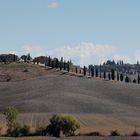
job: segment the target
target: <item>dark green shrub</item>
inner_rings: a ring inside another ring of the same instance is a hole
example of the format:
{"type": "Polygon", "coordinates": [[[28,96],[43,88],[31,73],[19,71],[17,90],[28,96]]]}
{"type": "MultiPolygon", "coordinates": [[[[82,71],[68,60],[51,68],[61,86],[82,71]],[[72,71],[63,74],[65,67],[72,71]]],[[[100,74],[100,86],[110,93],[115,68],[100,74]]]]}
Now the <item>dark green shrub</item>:
{"type": "Polygon", "coordinates": [[[86,136],[103,136],[100,132],[94,131],[96,132],[92,132],[84,134],[86,136]]]}
{"type": "Polygon", "coordinates": [[[17,137],[21,136],[21,125],[17,123],[17,124],[14,125],[16,126],[9,128],[8,127],[7,134],[7,135],[13,137],[17,137]]]}
{"type": "Polygon", "coordinates": [[[38,136],[46,136],[47,134],[46,127],[39,127],[41,128],[37,128],[35,132],[35,135],[38,136]]]}
{"type": "Polygon", "coordinates": [[[7,128],[8,126],[7,133],[8,135],[12,135],[12,133],[17,126],[17,125],[16,121],[18,116],[18,112],[16,108],[9,106],[7,107],[5,108],[7,109],[5,109],[3,114],[6,116],[7,128]]]}
{"type": "Polygon", "coordinates": [[[22,128],[21,126],[20,132],[22,136],[28,136],[30,133],[30,126],[26,125],[25,124],[22,128]]]}
{"type": "Polygon", "coordinates": [[[22,126],[18,123],[16,123],[14,127],[10,128],[8,128],[7,132],[8,136],[15,137],[28,136],[30,133],[30,127],[26,125],[22,126]]]}
{"type": "Polygon", "coordinates": [[[73,116],[67,115],[59,116],[61,115],[53,115],[53,116],[50,120],[50,124],[47,126],[46,133],[50,135],[51,136],[60,137],[60,133],[62,132],[65,136],[70,136],[74,135],[74,133],[79,127],[80,129],[80,125],[79,123],[73,116]]]}
{"type": "Polygon", "coordinates": [[[119,134],[118,130],[113,130],[112,132],[111,130],[110,136],[120,136],[120,132],[119,134]]]}
{"type": "Polygon", "coordinates": [[[140,136],[140,133],[139,133],[135,131],[130,135],[133,136],[140,136]]]}
{"type": "Polygon", "coordinates": [[[80,125],[76,118],[75,118],[72,116],[68,115],[64,115],[63,117],[62,115],[62,131],[65,136],[72,136],[76,135],[74,134],[76,130],[80,128],[80,125]]]}
{"type": "Polygon", "coordinates": [[[50,118],[50,123],[47,127],[47,131],[46,129],[47,133],[48,134],[51,136],[60,137],[60,133],[62,128],[62,120],[60,116],[58,115],[53,115],[51,119],[50,118]]]}

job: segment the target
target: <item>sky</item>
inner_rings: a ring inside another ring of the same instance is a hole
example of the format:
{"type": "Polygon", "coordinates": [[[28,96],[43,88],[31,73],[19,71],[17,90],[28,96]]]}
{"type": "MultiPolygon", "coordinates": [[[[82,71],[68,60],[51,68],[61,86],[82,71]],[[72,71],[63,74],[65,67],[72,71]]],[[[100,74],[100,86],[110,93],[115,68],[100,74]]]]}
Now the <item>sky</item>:
{"type": "Polygon", "coordinates": [[[140,60],[140,4],[140,0],[0,0],[0,53],[15,53],[19,55],[24,54],[30,53],[33,57],[41,55],[56,57],[60,58],[61,56],[67,60],[71,59],[74,63],[82,66],[92,64],[99,64],[109,59],[117,61],[121,59],[128,63],[135,63],[140,60]]]}

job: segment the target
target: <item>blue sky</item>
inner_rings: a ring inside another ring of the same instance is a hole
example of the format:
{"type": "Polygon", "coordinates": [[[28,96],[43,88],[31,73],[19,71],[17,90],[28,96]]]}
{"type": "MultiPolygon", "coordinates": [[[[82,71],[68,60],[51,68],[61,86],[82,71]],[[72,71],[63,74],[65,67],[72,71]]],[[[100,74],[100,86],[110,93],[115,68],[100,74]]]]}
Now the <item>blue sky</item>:
{"type": "Polygon", "coordinates": [[[108,59],[116,59],[114,60],[122,59],[127,62],[134,63],[138,60],[140,61],[140,7],[140,0],[0,0],[0,53],[14,52],[20,55],[24,53],[30,52],[32,56],[43,55],[50,55],[59,57],[64,56],[65,59],[71,59],[77,64],[83,65],[89,63],[97,64],[102,62],[108,59]]]}

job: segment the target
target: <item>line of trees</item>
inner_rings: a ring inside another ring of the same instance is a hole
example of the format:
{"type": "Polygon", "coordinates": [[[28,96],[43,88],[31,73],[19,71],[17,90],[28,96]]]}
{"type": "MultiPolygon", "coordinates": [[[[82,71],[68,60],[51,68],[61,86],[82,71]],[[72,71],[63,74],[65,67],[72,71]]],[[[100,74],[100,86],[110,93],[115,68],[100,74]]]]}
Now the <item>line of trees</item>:
{"type": "MultiPolygon", "coordinates": [[[[74,66],[71,61],[67,61],[66,63],[65,59],[64,61],[62,56],[60,60],[57,58],[52,59],[49,55],[48,60],[46,65],[51,67],[54,68],[59,68],[61,72],[63,70],[70,72],[70,68],[71,70],[71,71],[76,73],[77,74],[83,74],[83,76],[88,76],[86,75],[93,77],[97,77],[108,80],[115,80],[128,83],[131,82],[140,84],[140,76],[138,72],[138,76],[136,80],[135,77],[132,82],[128,75],[126,75],[122,72],[117,71],[114,69],[109,70],[111,71],[105,71],[107,70],[103,69],[101,65],[99,66],[88,65],[90,66],[88,68],[85,66],[82,68],[78,66],[74,66]]],[[[113,62],[108,61],[107,64],[114,65],[116,64],[113,62]]],[[[123,61],[119,61],[117,65],[122,65],[124,64],[123,61]]]]}
{"type": "MultiPolygon", "coordinates": [[[[112,80],[123,81],[128,83],[131,82],[140,84],[140,77],[139,73],[140,65],[138,61],[137,64],[129,65],[131,64],[123,64],[125,63],[121,60],[116,63],[115,62],[114,60],[112,61],[109,60],[102,65],[94,65],[96,66],[90,65],[89,64],[88,69],[85,65],[82,69],[80,66],[74,66],[71,61],[64,61],[62,56],[60,60],[57,58],[51,58],[50,56],[48,57],[40,56],[40,61],[44,62],[46,66],[48,66],[54,68],[59,68],[61,72],[62,70],[70,72],[71,71],[76,73],[77,74],[82,74],[85,76],[87,75],[93,77],[97,77],[105,79],[112,80]],[[138,74],[137,77],[132,80],[130,79],[129,75],[131,75],[134,71],[136,76],[136,70],[138,74]]],[[[18,55],[8,54],[6,55],[0,55],[0,61],[6,64],[9,60],[9,62],[15,61],[14,62],[18,61],[18,55]]],[[[39,61],[38,59],[32,59],[30,54],[29,52],[27,55],[23,55],[20,57],[25,63],[30,62],[33,60],[33,63],[37,62],[38,65],[39,61]]]]}
{"type": "Polygon", "coordinates": [[[70,70],[70,66],[72,66],[73,65],[71,61],[67,61],[63,60],[63,58],[62,56],[60,60],[57,58],[52,59],[50,56],[49,56],[47,61],[45,65],[53,68],[58,68],[61,70],[59,71],[64,70],[69,72],[70,70]]]}

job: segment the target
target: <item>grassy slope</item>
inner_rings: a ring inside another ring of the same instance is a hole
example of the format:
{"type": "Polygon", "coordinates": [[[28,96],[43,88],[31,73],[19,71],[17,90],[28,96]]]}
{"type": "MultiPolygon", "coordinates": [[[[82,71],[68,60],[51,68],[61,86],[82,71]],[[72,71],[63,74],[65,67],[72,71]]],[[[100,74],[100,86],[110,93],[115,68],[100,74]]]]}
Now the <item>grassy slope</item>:
{"type": "MultiPolygon", "coordinates": [[[[82,127],[80,131],[83,132],[95,131],[93,130],[100,131],[106,133],[113,129],[119,129],[123,133],[129,133],[133,131],[135,127],[140,130],[140,94],[139,96],[140,85],[128,84],[117,82],[107,81],[95,79],[87,79],[87,78],[64,75],[57,74],[53,75],[48,74],[45,69],[37,66],[28,66],[30,67],[36,67],[41,70],[46,71],[42,75],[46,75],[48,76],[39,77],[35,79],[31,79],[28,77],[30,80],[15,82],[0,82],[0,111],[2,112],[4,107],[8,105],[13,105],[17,107],[20,111],[26,113],[21,115],[20,119],[33,127],[44,124],[48,124],[48,120],[52,113],[69,113],[75,115],[80,121],[82,127]]],[[[33,72],[33,68],[31,68],[29,72],[33,72]]],[[[2,123],[3,119],[4,121],[3,117],[0,117],[2,123]]],[[[34,77],[38,75],[36,74],[34,77]]]]}
{"type": "Polygon", "coordinates": [[[10,78],[10,81],[18,81],[25,80],[37,77],[38,76],[47,75],[49,74],[48,71],[47,72],[45,68],[38,65],[27,64],[21,63],[17,63],[1,64],[0,62],[0,81],[2,82],[7,81],[8,78],[10,78]],[[24,72],[25,69],[29,70],[27,71],[29,72],[24,72]]]}

